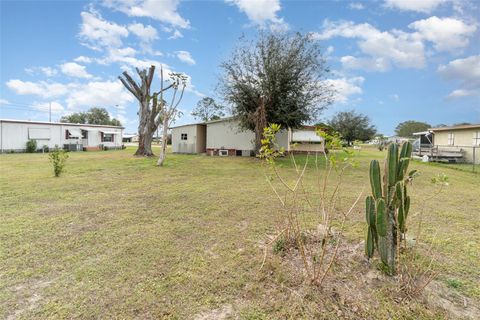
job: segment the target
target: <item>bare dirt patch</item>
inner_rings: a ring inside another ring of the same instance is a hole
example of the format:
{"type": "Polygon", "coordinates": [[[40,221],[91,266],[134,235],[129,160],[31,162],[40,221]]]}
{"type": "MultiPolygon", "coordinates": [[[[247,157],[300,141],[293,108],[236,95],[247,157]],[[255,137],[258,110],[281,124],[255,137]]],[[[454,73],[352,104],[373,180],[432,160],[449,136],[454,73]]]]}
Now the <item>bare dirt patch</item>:
{"type": "Polygon", "coordinates": [[[39,304],[42,299],[42,294],[43,290],[49,286],[53,282],[41,279],[36,280],[29,283],[17,285],[12,290],[14,294],[17,298],[17,302],[14,309],[7,317],[7,320],[12,320],[16,319],[22,315],[27,312],[31,312],[38,308],[39,304]]]}
{"type": "Polygon", "coordinates": [[[208,311],[203,312],[198,314],[194,316],[194,320],[215,320],[232,319],[237,319],[236,315],[234,318],[234,309],[232,305],[230,304],[225,304],[219,308],[208,311]]]}
{"type": "Polygon", "coordinates": [[[452,319],[480,319],[480,308],[470,299],[450,288],[449,288],[439,281],[433,281],[425,288],[424,297],[428,304],[433,305],[446,311],[452,319]]]}

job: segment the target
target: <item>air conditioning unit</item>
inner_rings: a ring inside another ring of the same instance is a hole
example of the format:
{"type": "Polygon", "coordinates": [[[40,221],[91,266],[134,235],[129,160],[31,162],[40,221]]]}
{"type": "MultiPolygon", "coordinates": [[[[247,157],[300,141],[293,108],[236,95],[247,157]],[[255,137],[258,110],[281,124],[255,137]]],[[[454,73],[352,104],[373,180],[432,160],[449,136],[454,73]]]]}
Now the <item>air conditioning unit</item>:
{"type": "Polygon", "coordinates": [[[218,156],[228,156],[228,150],[221,150],[223,149],[219,150],[218,154],[220,155],[218,156]]]}
{"type": "Polygon", "coordinates": [[[254,151],[248,150],[242,150],[242,156],[245,157],[250,157],[252,156],[252,152],[254,151]]]}

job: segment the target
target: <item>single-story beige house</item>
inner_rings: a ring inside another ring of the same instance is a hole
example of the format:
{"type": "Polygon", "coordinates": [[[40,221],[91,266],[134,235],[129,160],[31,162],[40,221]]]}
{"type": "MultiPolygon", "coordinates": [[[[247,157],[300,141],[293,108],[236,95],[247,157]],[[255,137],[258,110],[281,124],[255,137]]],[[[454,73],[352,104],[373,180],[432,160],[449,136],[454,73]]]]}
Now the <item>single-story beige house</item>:
{"type": "Polygon", "coordinates": [[[429,131],[416,133],[421,139],[421,143],[427,140],[431,144],[426,149],[422,147],[421,152],[425,155],[430,156],[434,159],[443,159],[451,161],[474,163],[480,163],[480,124],[468,124],[470,125],[447,126],[427,129],[429,131]],[[426,138],[422,140],[423,136],[426,138]]]}
{"type": "MultiPolygon", "coordinates": [[[[174,153],[206,153],[207,155],[232,156],[250,156],[254,155],[255,145],[255,135],[253,131],[242,129],[238,120],[232,117],[222,119],[199,123],[183,125],[172,127],[172,148],[174,153]]],[[[314,127],[305,126],[299,129],[284,129],[277,134],[277,142],[279,146],[284,148],[288,152],[324,152],[323,138],[317,135],[314,127]]]]}

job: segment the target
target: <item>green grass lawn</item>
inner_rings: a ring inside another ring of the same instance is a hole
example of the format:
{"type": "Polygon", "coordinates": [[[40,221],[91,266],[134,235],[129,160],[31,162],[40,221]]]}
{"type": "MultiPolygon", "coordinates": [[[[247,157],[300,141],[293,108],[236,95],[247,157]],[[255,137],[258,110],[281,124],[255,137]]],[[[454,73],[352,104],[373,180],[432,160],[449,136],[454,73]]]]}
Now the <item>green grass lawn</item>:
{"type": "MultiPolygon", "coordinates": [[[[64,174],[59,178],[55,178],[46,154],[16,154],[0,155],[0,318],[23,319],[67,318],[214,319],[225,317],[245,319],[352,318],[443,318],[448,314],[421,301],[409,304],[399,303],[388,294],[388,286],[364,289],[376,300],[359,306],[354,303],[324,299],[326,291],[303,284],[280,256],[269,256],[265,268],[259,271],[263,256],[261,246],[274,231],[278,220],[276,201],[266,182],[259,160],[248,158],[229,158],[194,155],[168,155],[165,168],[155,167],[155,159],[136,158],[132,156],[134,150],[130,148],[122,151],[71,153],[64,174]]],[[[414,162],[411,167],[422,172],[411,189],[412,205],[410,223],[414,225],[424,203],[424,239],[427,244],[434,244],[434,270],[440,272],[436,280],[454,297],[465,297],[472,306],[480,302],[480,175],[414,162]],[[423,201],[433,190],[429,179],[442,171],[450,177],[450,186],[437,198],[427,203],[423,201]]],[[[374,150],[362,150],[358,155],[360,166],[348,172],[341,193],[340,210],[349,206],[363,187],[369,193],[368,164],[371,159],[383,159],[384,153],[374,150]]],[[[366,268],[363,256],[364,214],[362,200],[348,222],[346,236],[355,249],[359,260],[352,266],[352,273],[366,268]]],[[[281,159],[282,170],[288,175],[292,169],[287,159],[281,159]]],[[[344,286],[348,289],[350,278],[344,278],[344,286]]],[[[335,270],[329,277],[335,278],[335,270]]]]}

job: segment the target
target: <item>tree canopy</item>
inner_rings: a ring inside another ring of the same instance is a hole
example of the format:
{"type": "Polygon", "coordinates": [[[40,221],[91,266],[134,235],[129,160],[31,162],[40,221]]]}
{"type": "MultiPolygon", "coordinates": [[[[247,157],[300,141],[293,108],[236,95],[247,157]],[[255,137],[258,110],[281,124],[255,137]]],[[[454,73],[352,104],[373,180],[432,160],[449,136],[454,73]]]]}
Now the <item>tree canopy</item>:
{"type": "Polygon", "coordinates": [[[431,125],[427,123],[415,121],[413,120],[408,120],[410,121],[405,121],[401,123],[399,123],[395,129],[395,133],[397,136],[410,138],[414,137],[412,133],[425,131],[429,128],[431,128],[431,125]]]}
{"type": "Polygon", "coordinates": [[[209,97],[205,97],[198,101],[196,106],[192,112],[192,115],[197,119],[204,121],[216,120],[219,119],[225,115],[224,111],[224,106],[217,103],[213,98],[209,97]]]}
{"type": "Polygon", "coordinates": [[[242,126],[247,129],[255,130],[257,143],[259,139],[258,131],[264,131],[258,121],[262,123],[276,123],[284,127],[296,128],[307,122],[317,119],[320,114],[333,100],[333,87],[323,80],[328,71],[319,43],[308,34],[299,34],[261,33],[256,41],[248,41],[242,38],[228,60],[224,61],[221,65],[223,71],[219,87],[224,99],[232,106],[232,114],[240,119],[242,126]]]}
{"type": "Polygon", "coordinates": [[[358,113],[353,110],[336,113],[333,117],[329,122],[329,125],[335,129],[349,145],[355,140],[359,140],[364,141],[369,140],[376,134],[376,130],[375,126],[370,123],[370,119],[365,115],[358,113]]]}
{"type": "Polygon", "coordinates": [[[69,114],[71,115],[63,116],[60,120],[60,122],[69,123],[94,124],[102,125],[106,125],[121,126],[121,122],[115,118],[111,118],[108,112],[105,108],[95,107],[91,107],[88,111],[84,112],[80,112],[69,114]]]}

